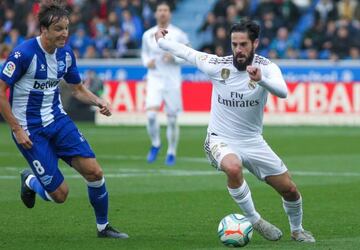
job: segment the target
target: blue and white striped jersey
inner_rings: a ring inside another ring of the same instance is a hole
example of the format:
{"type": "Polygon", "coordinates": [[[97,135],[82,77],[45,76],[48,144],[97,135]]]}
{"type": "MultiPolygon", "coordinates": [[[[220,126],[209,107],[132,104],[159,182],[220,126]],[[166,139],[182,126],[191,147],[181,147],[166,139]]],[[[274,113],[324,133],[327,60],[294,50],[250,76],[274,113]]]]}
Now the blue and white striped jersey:
{"type": "Polygon", "coordinates": [[[11,53],[1,69],[0,78],[10,86],[10,103],[12,107],[12,111],[22,127],[30,132],[33,128],[45,127],[57,119],[66,115],[61,102],[59,88],[59,82],[63,79],[70,84],[79,84],[81,81],[77,67],[75,57],[70,47],[67,45],[63,48],[58,48],[53,55],[48,53],[42,48],[39,37],[28,40],[15,48],[11,53]]]}

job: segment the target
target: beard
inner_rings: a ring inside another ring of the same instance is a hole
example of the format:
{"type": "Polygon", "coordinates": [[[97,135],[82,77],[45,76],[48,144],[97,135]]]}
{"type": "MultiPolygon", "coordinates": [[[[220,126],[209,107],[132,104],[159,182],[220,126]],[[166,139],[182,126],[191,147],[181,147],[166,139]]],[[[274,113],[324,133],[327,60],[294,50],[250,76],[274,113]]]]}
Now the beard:
{"type": "Polygon", "coordinates": [[[247,66],[252,64],[252,63],[254,56],[255,52],[253,50],[250,54],[243,63],[242,63],[237,60],[239,58],[243,58],[238,55],[233,54],[233,63],[234,67],[238,69],[240,71],[245,71],[247,66]]]}

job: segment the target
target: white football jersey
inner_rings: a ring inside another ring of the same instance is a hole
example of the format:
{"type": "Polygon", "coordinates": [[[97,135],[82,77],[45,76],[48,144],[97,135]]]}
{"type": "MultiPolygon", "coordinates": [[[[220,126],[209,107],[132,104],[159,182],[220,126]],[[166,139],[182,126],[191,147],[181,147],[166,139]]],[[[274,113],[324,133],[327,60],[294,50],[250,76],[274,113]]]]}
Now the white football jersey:
{"type": "MultiPolygon", "coordinates": [[[[155,59],[155,65],[156,65],[154,69],[148,69],[147,78],[150,78],[155,81],[159,85],[156,87],[173,88],[171,87],[179,88],[181,84],[181,69],[180,64],[183,60],[175,57],[175,62],[170,63],[165,61],[164,57],[167,52],[158,47],[155,38],[155,34],[159,27],[155,26],[148,30],[143,34],[142,41],[142,45],[141,56],[143,64],[146,67],[150,60],[155,59]]],[[[170,33],[166,38],[183,44],[190,44],[187,36],[185,33],[175,26],[170,24],[167,29],[170,33]]]]}
{"type": "Polygon", "coordinates": [[[287,93],[287,88],[279,67],[267,59],[255,54],[252,65],[260,68],[262,76],[262,83],[255,84],[251,84],[249,76],[246,71],[240,71],[233,66],[233,56],[219,57],[215,55],[207,54],[169,41],[165,38],[158,41],[160,47],[169,51],[174,54],[187,60],[209,76],[213,85],[211,104],[211,114],[208,128],[208,132],[224,137],[238,140],[252,138],[262,134],[263,117],[264,109],[269,91],[281,97],[285,97],[287,93]]]}

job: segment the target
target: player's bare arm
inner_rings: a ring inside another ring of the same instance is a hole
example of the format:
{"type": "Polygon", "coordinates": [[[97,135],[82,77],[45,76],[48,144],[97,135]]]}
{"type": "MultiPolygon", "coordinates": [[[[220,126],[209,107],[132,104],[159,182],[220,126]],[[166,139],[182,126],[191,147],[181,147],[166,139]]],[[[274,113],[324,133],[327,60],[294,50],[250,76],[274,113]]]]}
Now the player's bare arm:
{"type": "Polygon", "coordinates": [[[100,108],[100,113],[106,116],[111,116],[111,113],[109,104],[104,100],[98,97],[90,91],[82,84],[71,84],[72,92],[73,96],[82,102],[88,104],[96,106],[100,108]]]}
{"type": "Polygon", "coordinates": [[[0,111],[2,115],[5,120],[9,125],[16,139],[16,141],[26,149],[30,149],[31,148],[33,144],[27,134],[20,125],[19,123],[13,114],[11,110],[10,104],[7,99],[6,92],[8,88],[7,84],[2,80],[0,80],[0,111]]]}

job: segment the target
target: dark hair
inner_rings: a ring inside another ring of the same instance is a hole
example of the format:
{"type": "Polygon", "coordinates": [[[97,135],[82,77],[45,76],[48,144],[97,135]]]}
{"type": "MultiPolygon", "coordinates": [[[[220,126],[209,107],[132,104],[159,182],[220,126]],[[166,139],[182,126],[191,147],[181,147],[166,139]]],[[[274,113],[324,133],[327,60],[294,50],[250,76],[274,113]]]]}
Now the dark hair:
{"type": "Polygon", "coordinates": [[[250,39],[253,42],[257,39],[259,38],[260,28],[259,24],[258,24],[254,21],[251,20],[247,18],[243,18],[245,19],[240,20],[240,22],[233,25],[232,26],[230,30],[230,35],[234,32],[247,32],[250,39]]]}
{"type": "Polygon", "coordinates": [[[156,9],[161,5],[165,5],[169,7],[170,11],[172,11],[172,7],[170,3],[168,1],[162,0],[163,1],[158,1],[156,4],[156,9]]]}
{"type": "Polygon", "coordinates": [[[53,1],[53,3],[49,4],[44,4],[42,5],[38,14],[39,26],[48,28],[51,24],[56,23],[59,21],[63,18],[69,18],[69,13],[66,9],[65,6],[60,3],[60,1],[53,1]]]}

